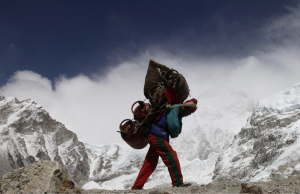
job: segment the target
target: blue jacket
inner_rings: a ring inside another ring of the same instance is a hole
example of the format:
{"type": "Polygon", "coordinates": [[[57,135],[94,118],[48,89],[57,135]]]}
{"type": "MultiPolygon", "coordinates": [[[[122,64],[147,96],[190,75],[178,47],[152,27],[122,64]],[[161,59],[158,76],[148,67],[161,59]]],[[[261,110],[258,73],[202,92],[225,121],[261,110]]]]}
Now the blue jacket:
{"type": "MultiPolygon", "coordinates": [[[[181,133],[182,125],[182,110],[180,107],[176,107],[176,108],[171,109],[164,112],[160,118],[157,123],[153,124],[149,133],[159,137],[161,137],[169,141],[169,136],[170,134],[171,138],[176,138],[181,133]]],[[[176,105],[175,103],[173,106],[176,105]]]]}

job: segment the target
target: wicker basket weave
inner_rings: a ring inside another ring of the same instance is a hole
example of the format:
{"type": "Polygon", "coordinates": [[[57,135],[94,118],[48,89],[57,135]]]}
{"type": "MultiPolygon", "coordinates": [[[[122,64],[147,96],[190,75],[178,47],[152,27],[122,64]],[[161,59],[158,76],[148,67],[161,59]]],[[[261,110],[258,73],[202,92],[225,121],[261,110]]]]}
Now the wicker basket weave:
{"type": "Polygon", "coordinates": [[[164,82],[164,78],[167,71],[168,72],[170,69],[164,65],[158,63],[152,60],[150,60],[146,76],[145,81],[144,90],[144,94],[147,99],[150,99],[149,92],[150,89],[154,86],[162,82],[164,82]]]}

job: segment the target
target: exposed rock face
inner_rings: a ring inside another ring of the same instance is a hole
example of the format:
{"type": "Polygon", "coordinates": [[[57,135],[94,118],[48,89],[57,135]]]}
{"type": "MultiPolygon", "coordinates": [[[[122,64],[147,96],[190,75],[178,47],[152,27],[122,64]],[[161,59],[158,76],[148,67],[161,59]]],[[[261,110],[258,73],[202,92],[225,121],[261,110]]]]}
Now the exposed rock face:
{"type": "Polygon", "coordinates": [[[50,160],[60,162],[68,171],[73,181],[80,185],[81,185],[87,181],[89,174],[89,169],[88,157],[86,153],[84,144],[78,140],[76,134],[66,129],[64,125],[51,118],[47,112],[42,107],[31,100],[19,101],[15,98],[6,98],[2,95],[0,95],[0,164],[0,176],[14,169],[27,166],[32,163],[39,160],[50,160]]]}
{"type": "Polygon", "coordinates": [[[69,175],[65,168],[59,163],[54,161],[39,161],[34,163],[29,166],[16,169],[11,172],[4,175],[1,180],[1,193],[55,193],[59,192],[62,187],[64,186],[64,182],[70,179],[69,175]]]}
{"type": "Polygon", "coordinates": [[[258,103],[247,124],[235,137],[231,145],[222,151],[215,168],[214,173],[214,180],[239,179],[244,181],[275,180],[286,178],[292,176],[299,175],[300,168],[299,164],[300,158],[299,146],[300,126],[300,111],[298,108],[300,104],[299,86],[295,85],[282,93],[274,95],[267,99],[258,103]]]}

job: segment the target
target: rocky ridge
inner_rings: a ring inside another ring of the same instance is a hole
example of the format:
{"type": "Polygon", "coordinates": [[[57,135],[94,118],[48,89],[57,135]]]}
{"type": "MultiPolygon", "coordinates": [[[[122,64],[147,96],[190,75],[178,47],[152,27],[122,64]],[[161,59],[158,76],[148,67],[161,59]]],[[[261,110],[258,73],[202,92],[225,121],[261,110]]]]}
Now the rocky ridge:
{"type": "Polygon", "coordinates": [[[40,161],[32,163],[31,165],[13,170],[13,171],[8,173],[1,177],[1,182],[0,186],[1,193],[55,193],[63,191],[64,187],[75,188],[73,183],[70,179],[69,175],[66,169],[59,163],[55,161],[44,161],[40,160],[40,161]]]}
{"type": "Polygon", "coordinates": [[[278,180],[300,175],[300,155],[299,148],[300,126],[299,93],[300,89],[299,84],[258,103],[247,123],[235,137],[231,145],[230,145],[222,151],[217,161],[213,179],[217,180],[238,179],[244,181],[263,181],[278,180]]]}

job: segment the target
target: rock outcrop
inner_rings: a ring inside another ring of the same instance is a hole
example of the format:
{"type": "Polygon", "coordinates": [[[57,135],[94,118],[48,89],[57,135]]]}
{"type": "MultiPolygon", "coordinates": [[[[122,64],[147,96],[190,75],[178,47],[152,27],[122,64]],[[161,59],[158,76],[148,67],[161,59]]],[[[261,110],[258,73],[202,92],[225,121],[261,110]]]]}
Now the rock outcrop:
{"type": "Polygon", "coordinates": [[[18,168],[4,175],[1,180],[1,188],[0,186],[1,193],[56,193],[64,191],[66,188],[74,188],[74,183],[71,181],[67,171],[61,164],[55,161],[43,161],[39,160],[41,161],[35,162],[27,167],[18,168]]]}

